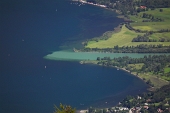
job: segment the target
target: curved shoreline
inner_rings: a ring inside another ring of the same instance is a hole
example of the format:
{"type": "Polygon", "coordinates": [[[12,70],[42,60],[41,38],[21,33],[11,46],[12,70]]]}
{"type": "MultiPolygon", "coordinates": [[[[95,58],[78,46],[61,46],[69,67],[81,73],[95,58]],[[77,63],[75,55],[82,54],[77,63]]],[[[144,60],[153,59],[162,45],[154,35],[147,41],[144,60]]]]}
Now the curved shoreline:
{"type": "MultiPolygon", "coordinates": [[[[134,74],[136,73],[134,71],[134,73],[124,68],[119,67],[115,66],[104,66],[106,67],[110,67],[118,69],[116,70],[121,70],[126,72],[132,75],[133,76],[134,76],[140,79],[148,85],[150,87],[146,90],[150,91],[154,91],[158,88],[161,88],[159,87],[153,87],[145,82],[148,82],[143,79],[145,78],[143,78],[139,75],[143,73],[134,74]]],[[[98,61],[81,61],[80,60],[81,64],[92,64],[100,66],[101,66],[103,65],[98,64],[97,65],[98,61]]],[[[154,77],[154,78],[159,80],[162,81],[166,82],[167,85],[169,82],[165,80],[160,78],[154,77]]],[[[152,77],[153,77],[153,76],[152,75],[152,77]]]]}

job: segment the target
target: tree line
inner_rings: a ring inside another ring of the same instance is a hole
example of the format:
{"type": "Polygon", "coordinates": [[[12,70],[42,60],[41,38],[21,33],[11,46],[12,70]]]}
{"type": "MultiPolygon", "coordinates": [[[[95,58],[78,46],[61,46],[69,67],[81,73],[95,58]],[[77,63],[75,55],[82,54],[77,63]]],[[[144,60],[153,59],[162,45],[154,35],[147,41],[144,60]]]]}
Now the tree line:
{"type": "Polygon", "coordinates": [[[161,29],[157,31],[153,31],[143,30],[135,29],[128,23],[126,23],[125,26],[127,28],[130,30],[132,30],[136,32],[143,33],[147,33],[151,32],[153,35],[153,33],[157,33],[170,32],[170,29],[161,29]]]}
{"type": "Polygon", "coordinates": [[[141,22],[161,22],[165,20],[161,18],[156,18],[151,14],[143,13],[142,18],[147,18],[141,22]]]}
{"type": "Polygon", "coordinates": [[[133,41],[131,42],[170,42],[170,39],[167,39],[163,37],[160,37],[158,40],[154,39],[150,39],[148,36],[151,34],[148,35],[147,33],[143,35],[144,36],[139,35],[131,40],[133,41]]]}
{"type": "Polygon", "coordinates": [[[148,44],[140,44],[136,46],[124,46],[120,47],[117,45],[112,48],[84,48],[77,51],[86,52],[103,52],[118,53],[170,53],[170,46],[164,46],[161,44],[156,45],[148,44]]]}
{"type": "Polygon", "coordinates": [[[107,66],[112,66],[123,67],[127,67],[128,64],[133,64],[144,63],[144,64],[140,70],[137,71],[144,72],[152,72],[156,74],[160,73],[164,73],[164,70],[163,70],[167,64],[170,68],[170,55],[154,55],[150,56],[152,55],[146,56],[146,55],[142,58],[132,58],[127,56],[121,57],[110,59],[110,57],[106,57],[102,58],[98,57],[97,60],[98,62],[99,60],[98,64],[101,64],[107,66]]]}
{"type": "Polygon", "coordinates": [[[167,7],[165,8],[170,7],[170,1],[168,0],[141,0],[141,1],[137,3],[140,5],[145,5],[150,8],[161,8],[165,7],[167,7]]]}

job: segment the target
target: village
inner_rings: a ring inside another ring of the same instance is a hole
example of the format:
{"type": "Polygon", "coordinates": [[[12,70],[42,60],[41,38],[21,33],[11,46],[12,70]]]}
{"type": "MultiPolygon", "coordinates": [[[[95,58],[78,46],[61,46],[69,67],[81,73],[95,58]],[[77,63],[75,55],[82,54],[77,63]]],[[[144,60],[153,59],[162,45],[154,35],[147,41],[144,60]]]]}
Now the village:
{"type": "MultiPolygon", "coordinates": [[[[104,108],[100,109],[101,108],[95,108],[91,107],[85,110],[81,110],[77,112],[80,113],[141,113],[141,111],[145,112],[149,110],[150,109],[154,109],[149,107],[151,106],[152,108],[154,104],[155,107],[155,103],[152,103],[153,100],[151,99],[145,99],[145,101],[142,105],[140,102],[141,101],[145,98],[140,97],[142,96],[137,96],[136,98],[139,103],[136,103],[135,108],[134,106],[130,108],[126,107],[122,107],[121,108],[122,104],[120,101],[119,104],[117,106],[108,108],[104,108]]],[[[169,101],[166,101],[165,105],[168,107],[161,109],[162,108],[157,108],[157,113],[162,113],[166,110],[168,112],[170,112],[170,108],[168,108],[169,104],[169,101]]],[[[132,99],[129,100],[132,101],[132,99]]]]}

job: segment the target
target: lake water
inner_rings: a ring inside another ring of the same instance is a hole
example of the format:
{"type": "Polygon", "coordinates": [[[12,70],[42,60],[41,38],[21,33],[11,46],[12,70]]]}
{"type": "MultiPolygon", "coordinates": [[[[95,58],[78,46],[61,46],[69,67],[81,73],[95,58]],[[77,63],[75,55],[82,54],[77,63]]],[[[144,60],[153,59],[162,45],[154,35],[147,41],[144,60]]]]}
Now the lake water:
{"type": "MultiPolygon", "coordinates": [[[[108,10],[89,5],[79,5],[78,3],[65,0],[19,0],[15,1],[11,0],[0,0],[0,16],[1,14],[0,23],[0,112],[3,113],[52,113],[54,104],[59,105],[59,103],[68,104],[79,109],[85,109],[90,106],[101,107],[108,107],[114,105],[127,95],[132,94],[137,94],[146,90],[147,87],[144,82],[126,72],[107,67],[103,67],[94,65],[82,65],[77,62],[59,61],[43,59],[44,57],[49,55],[54,51],[58,51],[61,53],[66,50],[71,49],[74,47],[81,47],[81,41],[101,35],[106,31],[111,30],[124,20],[116,18],[116,14],[108,10]]],[[[77,59],[87,54],[81,53],[75,53],[72,57],[78,56],[77,59]]],[[[57,54],[62,58],[69,54],[57,54]]]]}
{"type": "Polygon", "coordinates": [[[133,58],[143,58],[146,54],[146,56],[153,55],[160,55],[169,54],[167,53],[107,53],[91,52],[81,52],[65,51],[57,51],[53,52],[49,54],[44,57],[45,59],[54,60],[59,60],[70,61],[74,61],[78,60],[76,61],[87,60],[96,60],[98,56],[99,57],[102,58],[106,57],[110,57],[111,59],[120,57],[125,56],[127,56],[133,58]]]}

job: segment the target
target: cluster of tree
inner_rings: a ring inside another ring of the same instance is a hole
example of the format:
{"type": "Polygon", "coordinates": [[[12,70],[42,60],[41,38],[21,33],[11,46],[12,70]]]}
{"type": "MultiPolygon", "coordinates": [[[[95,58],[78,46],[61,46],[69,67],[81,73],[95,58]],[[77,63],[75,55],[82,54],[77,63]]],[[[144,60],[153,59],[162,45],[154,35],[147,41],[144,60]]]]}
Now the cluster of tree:
{"type": "Polygon", "coordinates": [[[170,46],[163,46],[162,44],[156,45],[149,44],[151,45],[143,44],[139,44],[141,45],[133,46],[127,46],[119,47],[118,45],[113,47],[114,48],[84,48],[78,51],[85,52],[103,52],[118,53],[170,53],[170,46]]]}
{"type": "Polygon", "coordinates": [[[157,18],[153,19],[147,19],[141,21],[143,22],[160,22],[164,21],[164,20],[160,18],[157,18]]]}
{"type": "Polygon", "coordinates": [[[76,113],[76,109],[71,107],[70,105],[64,105],[60,103],[60,107],[59,108],[55,105],[54,104],[54,109],[55,109],[54,113],[76,113]]]}
{"type": "Polygon", "coordinates": [[[160,22],[164,21],[164,20],[160,18],[156,18],[154,19],[150,19],[152,20],[148,19],[142,20],[142,22],[160,22]]]}
{"type": "MultiPolygon", "coordinates": [[[[157,32],[157,33],[170,32],[170,29],[162,29],[158,31],[157,32]]],[[[154,33],[156,33],[155,31],[154,33]]]]}
{"type": "MultiPolygon", "coordinates": [[[[84,41],[84,46],[86,46],[89,40],[90,41],[94,41],[98,42],[100,40],[106,40],[112,36],[113,32],[114,31],[109,31],[105,32],[102,36],[98,37],[95,37],[91,39],[88,39],[85,43],[84,41]]],[[[120,24],[119,27],[121,27],[120,24]]]]}
{"type": "Polygon", "coordinates": [[[141,21],[144,22],[160,22],[164,21],[164,20],[160,18],[156,18],[151,14],[143,13],[142,18],[146,18],[148,19],[141,21]]]}
{"type": "MultiPolygon", "coordinates": [[[[102,58],[98,57],[97,60],[98,62],[99,60],[98,64],[101,64],[105,66],[111,66],[124,67],[128,70],[130,71],[147,72],[153,72],[154,74],[163,73],[164,73],[164,70],[165,66],[169,65],[170,63],[170,55],[166,56],[168,55],[152,55],[154,56],[148,55],[150,56],[145,56],[142,58],[132,58],[127,56],[115,58],[114,59],[110,59],[110,57],[106,57],[102,58]],[[137,70],[133,70],[127,69],[130,67],[127,67],[129,63],[130,64],[137,64],[139,63],[143,63],[143,65],[141,69],[137,70]]],[[[150,84],[149,80],[148,82],[147,80],[148,84],[150,84]]]]}
{"type": "Polygon", "coordinates": [[[148,7],[149,8],[157,8],[170,7],[170,1],[168,0],[140,0],[138,3],[137,1],[138,5],[144,5],[148,7]]]}
{"type": "MultiPolygon", "coordinates": [[[[136,11],[137,13],[144,12],[149,10],[149,8],[142,8],[138,7],[136,11]]],[[[136,15],[137,15],[137,14],[136,13],[136,15]]]]}
{"type": "MultiPolygon", "coordinates": [[[[140,35],[139,35],[131,40],[133,41],[131,42],[170,42],[170,39],[168,38],[160,38],[159,40],[153,39],[149,39],[148,35],[149,36],[153,34],[153,31],[151,31],[146,33],[142,36],[140,35]]],[[[162,29],[161,31],[163,32],[162,29]]],[[[164,31],[165,31],[165,30],[164,29],[164,31]]]]}
{"type": "Polygon", "coordinates": [[[170,39],[162,38],[160,38],[159,41],[162,42],[170,42],[170,39]]]}
{"type": "MultiPolygon", "coordinates": [[[[141,36],[139,35],[135,38],[133,38],[132,42],[148,42],[152,41],[151,39],[150,41],[148,36],[141,36]]],[[[155,41],[156,41],[156,40],[155,39],[155,41]]]]}
{"type": "Polygon", "coordinates": [[[129,29],[130,30],[134,30],[135,32],[135,29],[129,24],[125,24],[125,27],[129,29]]]}
{"type": "Polygon", "coordinates": [[[153,19],[154,19],[154,16],[151,14],[143,13],[142,18],[153,19]]]}
{"type": "Polygon", "coordinates": [[[154,39],[150,39],[148,36],[152,35],[149,33],[144,34],[143,36],[139,35],[131,40],[133,41],[131,42],[170,42],[170,38],[166,38],[160,37],[159,40],[154,39]]]}
{"type": "Polygon", "coordinates": [[[144,64],[141,70],[141,71],[146,72],[154,72],[155,74],[158,73],[164,73],[164,70],[165,66],[169,64],[170,62],[170,56],[163,55],[157,56],[159,55],[152,55],[154,56],[149,55],[148,58],[146,55],[144,58],[144,64]]]}
{"type": "Polygon", "coordinates": [[[144,113],[154,113],[159,112],[156,110],[160,110],[165,113],[169,113],[170,111],[170,85],[166,85],[159,89],[154,92],[150,92],[141,94],[137,96],[128,96],[124,99],[122,100],[120,105],[118,106],[121,106],[131,108],[138,108],[136,107],[140,108],[139,112],[144,113]]]}

